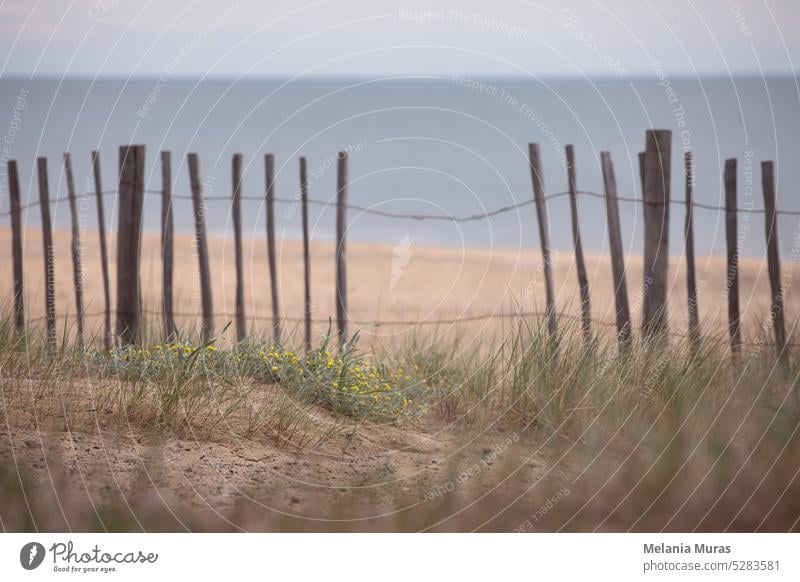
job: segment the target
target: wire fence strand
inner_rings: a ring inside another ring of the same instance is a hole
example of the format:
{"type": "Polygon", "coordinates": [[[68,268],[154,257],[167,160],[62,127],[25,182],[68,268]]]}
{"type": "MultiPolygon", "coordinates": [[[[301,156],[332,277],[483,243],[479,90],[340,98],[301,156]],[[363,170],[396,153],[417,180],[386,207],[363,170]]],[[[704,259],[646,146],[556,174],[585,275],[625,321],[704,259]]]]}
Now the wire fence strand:
{"type": "MultiPolygon", "coordinates": [[[[349,323],[359,328],[363,331],[372,328],[405,326],[410,327],[455,325],[497,319],[511,319],[520,320],[540,318],[544,319],[547,315],[547,311],[506,311],[451,318],[442,318],[422,320],[350,320],[349,323]]],[[[594,325],[610,328],[616,327],[617,322],[594,318],[590,319],[594,325]]],[[[247,319],[251,321],[270,322],[274,319],[272,315],[250,315],[247,319]]],[[[198,318],[200,312],[176,312],[172,315],[177,318],[198,318]]],[[[674,338],[691,339],[692,335],[687,332],[668,331],[667,335],[674,338]]],[[[559,319],[564,319],[579,322],[582,316],[578,314],[562,313],[558,315],[559,319]]],[[[301,317],[282,316],[279,318],[286,323],[302,323],[306,320],[301,317]]],[[[216,313],[214,317],[224,321],[233,321],[236,316],[232,313],[216,313]]],[[[163,312],[151,309],[142,309],[142,314],[154,317],[163,318],[163,312]]],[[[728,343],[729,339],[712,335],[705,335],[706,340],[716,341],[720,343],[728,343]]],[[[84,318],[95,318],[105,316],[105,311],[83,313],[84,318]]],[[[312,318],[311,322],[315,324],[331,324],[332,318],[312,318]]],[[[760,346],[764,344],[772,344],[771,340],[759,342],[741,342],[742,346],[760,346]]],[[[37,323],[46,320],[45,316],[27,318],[27,323],[37,323]]],[[[68,313],[57,317],[64,321],[77,318],[75,314],[68,313]]],[[[795,348],[800,347],[800,343],[794,342],[788,342],[786,347],[795,348]]],[[[116,316],[117,312],[112,310],[111,315],[116,316]]]]}
{"type": "MultiPolygon", "coordinates": [[[[386,218],[420,221],[431,220],[461,223],[484,220],[531,205],[535,202],[532,198],[515,204],[503,206],[490,211],[461,216],[450,214],[428,214],[391,212],[354,204],[348,204],[344,207],[350,210],[386,218]]],[[[697,202],[692,202],[692,207],[717,212],[727,212],[725,207],[697,202]]],[[[308,204],[329,208],[336,208],[336,202],[309,198],[308,204]]],[[[661,203],[646,203],[642,198],[618,196],[616,200],[628,203],[657,205],[661,203]]],[[[605,198],[604,194],[586,190],[578,190],[577,195],[601,199],[605,198]]],[[[766,209],[756,208],[736,208],[736,213],[764,214],[766,209]]],[[[276,197],[275,201],[284,204],[300,204],[299,194],[291,198],[282,198],[276,197]]],[[[226,196],[206,196],[204,202],[231,202],[231,198],[226,196]]],[[[568,190],[545,195],[545,200],[551,200],[568,196],[568,190]]],[[[800,210],[776,210],[777,215],[800,216],[800,210]]],[[[241,200],[264,201],[266,196],[242,195],[241,200]]],[[[40,203],[37,199],[20,206],[20,210],[38,207],[40,203]]],[[[68,202],[68,197],[63,196],[50,199],[50,205],[68,202]]],[[[95,198],[96,192],[76,194],[76,199],[95,198]]],[[[172,194],[173,199],[192,200],[192,196],[183,194],[172,194]]],[[[669,203],[675,205],[686,206],[686,201],[670,198],[669,203]]],[[[159,190],[145,190],[147,194],[162,196],[163,192],[159,190]]],[[[108,190],[101,192],[105,196],[117,194],[117,190],[108,190]]],[[[11,211],[0,211],[0,216],[10,217],[11,211]]]]}

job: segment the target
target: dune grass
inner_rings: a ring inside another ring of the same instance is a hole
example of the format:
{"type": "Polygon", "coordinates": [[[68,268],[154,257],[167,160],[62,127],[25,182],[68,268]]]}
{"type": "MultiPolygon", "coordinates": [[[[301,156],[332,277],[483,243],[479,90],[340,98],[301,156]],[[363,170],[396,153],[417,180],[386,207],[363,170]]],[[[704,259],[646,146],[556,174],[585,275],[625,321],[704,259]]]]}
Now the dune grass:
{"type": "MultiPolygon", "coordinates": [[[[541,321],[518,320],[504,337],[477,339],[415,334],[392,346],[360,347],[357,335],[340,349],[327,336],[308,354],[254,340],[222,348],[215,340],[147,341],[143,346],[121,346],[109,352],[71,345],[65,338],[51,348],[35,330],[19,337],[8,318],[0,320],[0,384],[2,388],[2,419],[6,426],[40,426],[49,418],[67,418],[72,426],[137,426],[141,429],[255,437],[264,433],[283,446],[316,447],[366,423],[391,423],[398,426],[456,426],[476,432],[493,427],[535,432],[537,447],[530,454],[546,457],[553,468],[535,490],[521,486],[518,501],[485,500],[492,507],[485,522],[471,514],[448,520],[451,505],[437,507],[444,529],[484,528],[493,529],[796,529],[800,508],[799,484],[800,370],[796,353],[779,359],[765,336],[734,358],[723,338],[707,337],[694,344],[685,338],[638,340],[621,350],[612,337],[597,337],[587,344],[579,331],[564,323],[558,336],[550,337],[541,321]],[[531,521],[551,493],[567,487],[570,494],[559,499],[558,509],[531,521]]],[[[417,527],[428,519],[416,515],[403,526],[383,523],[386,529],[417,527]]]]}

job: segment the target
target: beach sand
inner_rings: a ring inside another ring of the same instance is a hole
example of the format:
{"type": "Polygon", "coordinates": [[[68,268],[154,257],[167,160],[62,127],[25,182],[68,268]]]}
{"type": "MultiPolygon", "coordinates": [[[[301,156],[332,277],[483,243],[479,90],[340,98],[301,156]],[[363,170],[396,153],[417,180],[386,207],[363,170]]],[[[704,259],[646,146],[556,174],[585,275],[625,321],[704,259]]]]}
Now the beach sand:
{"type": "MultiPolygon", "coordinates": [[[[468,341],[474,338],[494,339],[508,331],[514,312],[542,312],[546,306],[541,255],[534,249],[489,249],[426,247],[413,244],[395,246],[350,242],[347,251],[350,332],[359,329],[365,341],[403,341],[415,333],[457,335],[468,341]],[[452,319],[494,317],[454,323],[452,319]]],[[[262,238],[243,240],[246,315],[249,335],[271,335],[271,306],[265,242],[262,238]]],[[[194,236],[181,233],[175,237],[175,306],[177,326],[188,332],[196,330],[200,320],[200,290],[194,236]]],[[[279,283],[284,329],[295,345],[302,340],[303,295],[302,246],[299,240],[279,240],[279,283]]],[[[702,331],[725,336],[727,322],[726,258],[705,255],[696,261],[702,331]]],[[[769,315],[770,296],[766,262],[742,258],[740,265],[740,295],[745,341],[755,341],[769,315]]],[[[235,268],[233,238],[209,238],[216,329],[221,330],[235,313],[235,268]]],[[[329,317],[335,319],[334,246],[329,243],[311,243],[311,279],[315,337],[325,332],[329,317]]],[[[98,234],[92,230],[82,232],[85,310],[87,335],[101,337],[104,308],[98,234]]],[[[40,230],[30,229],[25,232],[24,253],[26,315],[39,327],[44,313],[44,265],[40,230]]],[[[161,277],[160,240],[158,234],[145,234],[142,243],[141,288],[148,324],[155,333],[160,333],[161,277]]],[[[595,329],[614,331],[614,299],[609,256],[591,255],[586,256],[595,329]]],[[[556,301],[563,325],[575,325],[574,317],[581,312],[573,252],[560,251],[553,254],[556,301]]],[[[56,306],[61,334],[66,316],[75,316],[69,231],[54,231],[55,249],[56,306]]],[[[673,257],[670,263],[669,332],[686,334],[687,306],[685,263],[682,257],[673,257]]],[[[634,329],[638,329],[641,317],[642,257],[626,256],[627,284],[634,329]]],[[[800,313],[796,263],[784,263],[783,272],[789,330],[800,313]]],[[[0,278],[0,295],[9,308],[12,295],[11,238],[9,228],[0,229],[0,256],[6,257],[5,277],[0,278]]],[[[112,310],[115,303],[115,240],[109,240],[111,266],[112,310]]]]}

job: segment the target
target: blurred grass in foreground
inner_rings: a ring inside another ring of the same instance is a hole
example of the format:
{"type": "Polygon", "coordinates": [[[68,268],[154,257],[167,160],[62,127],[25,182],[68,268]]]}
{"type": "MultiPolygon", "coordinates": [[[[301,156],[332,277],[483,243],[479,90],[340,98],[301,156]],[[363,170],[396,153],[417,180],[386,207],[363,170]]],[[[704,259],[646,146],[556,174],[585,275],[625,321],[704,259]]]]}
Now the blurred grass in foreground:
{"type": "Polygon", "coordinates": [[[559,337],[549,337],[542,323],[521,320],[502,337],[450,339],[418,335],[365,356],[354,340],[340,353],[326,341],[308,355],[254,341],[221,350],[212,342],[150,342],[140,348],[122,348],[108,354],[61,344],[50,350],[35,331],[20,339],[7,318],[0,322],[0,380],[2,387],[2,420],[7,427],[37,427],[58,418],[75,430],[95,431],[102,412],[104,430],[129,428],[214,439],[230,434],[269,441],[280,447],[317,447],[355,433],[366,423],[384,422],[431,432],[447,428],[473,434],[499,427],[532,437],[530,454],[503,459],[494,472],[499,487],[476,500],[459,490],[419,504],[423,491],[393,492],[396,506],[408,508],[380,518],[350,520],[352,513],[369,503],[355,488],[340,497],[321,521],[282,515],[244,498],[230,515],[177,515],[145,492],[138,500],[121,497],[100,508],[65,493],[70,476],[52,475],[52,488],[33,487],[26,471],[7,461],[0,479],[0,516],[4,530],[226,530],[306,531],[435,530],[560,531],[625,530],[783,531],[800,529],[800,453],[798,446],[800,369],[796,355],[780,361],[766,340],[749,346],[734,360],[722,338],[707,337],[696,347],[683,340],[637,342],[621,352],[610,338],[597,338],[587,346],[578,330],[563,325],[559,337]],[[533,457],[546,459],[548,471],[533,483],[518,479],[519,470],[533,457]],[[319,410],[325,410],[332,420],[320,421],[319,410]]]}

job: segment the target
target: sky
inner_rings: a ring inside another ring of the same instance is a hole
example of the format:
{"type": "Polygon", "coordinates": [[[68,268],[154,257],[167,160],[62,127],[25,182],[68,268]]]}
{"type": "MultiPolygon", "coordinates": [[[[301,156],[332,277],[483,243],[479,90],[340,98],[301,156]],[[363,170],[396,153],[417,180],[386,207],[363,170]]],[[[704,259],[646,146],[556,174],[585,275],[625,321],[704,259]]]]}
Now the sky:
{"type": "Polygon", "coordinates": [[[235,2],[215,0],[0,0],[0,76],[156,77],[162,75],[194,77],[301,77],[437,75],[602,77],[672,75],[789,75],[795,73],[800,57],[800,3],[796,0],[618,0],[557,2],[546,0],[502,0],[493,2],[468,0],[430,0],[405,3],[380,0],[240,0],[235,2]]]}

